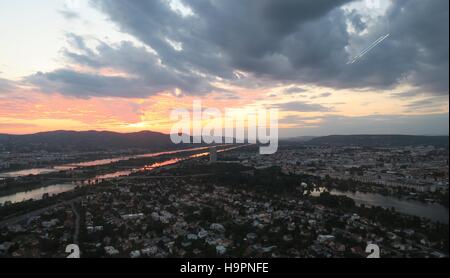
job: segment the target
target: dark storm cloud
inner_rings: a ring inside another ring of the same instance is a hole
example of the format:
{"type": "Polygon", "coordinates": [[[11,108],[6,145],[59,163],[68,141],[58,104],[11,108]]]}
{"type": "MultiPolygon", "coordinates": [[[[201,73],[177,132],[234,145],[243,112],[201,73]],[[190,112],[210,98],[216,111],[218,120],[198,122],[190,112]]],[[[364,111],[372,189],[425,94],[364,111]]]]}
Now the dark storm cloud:
{"type": "MultiPolygon", "coordinates": [[[[420,86],[425,90],[436,93],[448,95],[449,83],[448,79],[449,71],[449,1],[445,0],[425,1],[411,1],[402,0],[396,1],[396,5],[390,11],[389,16],[391,20],[392,32],[397,38],[397,43],[414,46],[404,49],[412,51],[404,58],[412,57],[409,63],[411,75],[409,80],[412,84],[420,86]]],[[[395,52],[401,56],[400,50],[395,52]]]]}
{"type": "MultiPolygon", "coordinates": [[[[315,72],[308,80],[320,84],[340,88],[361,88],[368,87],[386,89],[401,83],[408,83],[427,93],[438,94],[448,94],[448,8],[449,2],[445,0],[427,1],[407,0],[405,1],[393,1],[385,17],[379,18],[379,22],[369,29],[367,34],[362,36],[348,34],[343,25],[343,21],[337,14],[332,21],[335,26],[327,25],[325,20],[317,31],[329,29],[341,34],[332,40],[327,38],[326,44],[332,44],[330,51],[324,50],[323,55],[319,55],[323,59],[314,59],[319,61],[320,66],[316,67],[311,64],[305,68],[305,62],[298,63],[301,72],[315,72]],[[343,66],[339,63],[344,55],[342,49],[351,43],[359,44],[359,49],[365,49],[381,35],[390,34],[389,38],[384,41],[356,63],[343,66]],[[324,59],[328,54],[329,60],[324,59]]],[[[305,37],[304,41],[308,41],[320,49],[311,52],[316,54],[324,45],[305,37]]],[[[320,21],[316,21],[312,25],[320,24],[320,21]]],[[[308,28],[305,32],[308,32],[315,28],[308,28]]]]}
{"type": "MultiPolygon", "coordinates": [[[[143,42],[155,49],[164,64],[180,71],[196,71],[221,77],[230,80],[234,80],[233,71],[237,69],[259,76],[265,76],[275,79],[296,80],[295,76],[297,71],[292,64],[291,58],[296,59],[296,63],[316,64],[314,57],[327,60],[329,47],[335,45],[335,39],[342,40],[340,44],[342,51],[346,41],[345,36],[341,39],[339,34],[332,35],[333,20],[324,18],[330,11],[348,1],[323,1],[274,1],[262,0],[239,1],[235,0],[225,1],[184,1],[192,9],[194,16],[178,17],[164,1],[122,1],[108,0],[106,1],[93,1],[95,6],[107,14],[125,32],[132,34],[143,42]],[[304,31],[306,36],[315,37],[326,49],[319,51],[317,46],[307,43],[299,48],[296,40],[304,39],[299,33],[303,24],[317,20],[328,22],[327,30],[316,25],[312,26],[321,33],[313,35],[316,30],[304,31]],[[181,43],[183,50],[177,51],[173,49],[167,39],[181,43]],[[292,58],[290,51],[302,54],[292,58]],[[328,42],[323,40],[331,35],[328,42]],[[297,38],[293,37],[297,33],[297,38]]],[[[342,58],[344,64],[346,58],[342,58]]]]}
{"type": "Polygon", "coordinates": [[[402,0],[393,2],[385,18],[380,18],[378,23],[371,33],[376,34],[390,33],[390,37],[360,63],[353,67],[360,71],[359,78],[363,74],[375,81],[389,85],[404,82],[417,87],[422,92],[443,95],[448,95],[448,65],[449,31],[448,27],[449,15],[449,1],[445,0],[426,1],[414,0],[402,0]],[[372,74],[364,74],[372,72],[372,74]]]}
{"type": "Polygon", "coordinates": [[[103,68],[113,69],[126,76],[107,76],[96,74],[78,72],[64,69],[46,73],[38,73],[28,77],[26,81],[42,88],[48,92],[58,92],[70,95],[84,97],[97,96],[142,97],[177,88],[186,93],[203,94],[215,90],[208,82],[208,78],[202,77],[192,73],[176,72],[160,64],[156,55],[148,51],[143,47],[137,47],[129,42],[123,42],[118,45],[112,46],[102,42],[94,50],[87,47],[83,38],[74,34],[68,34],[67,36],[75,51],[64,50],[65,57],[75,64],[99,70],[103,68]]]}
{"type": "MultiPolygon", "coordinates": [[[[192,94],[203,93],[213,89],[208,83],[218,77],[241,86],[254,87],[260,84],[311,84],[335,88],[370,89],[388,89],[402,83],[407,83],[428,94],[448,95],[448,0],[403,0],[393,1],[385,16],[380,17],[374,26],[367,26],[356,11],[345,11],[339,8],[352,0],[222,0],[186,0],[182,2],[192,10],[193,15],[182,16],[170,8],[169,2],[165,0],[137,1],[107,0],[91,0],[93,6],[104,13],[124,32],[130,34],[154,50],[156,54],[125,44],[118,47],[112,47],[105,44],[95,51],[89,49],[75,35],[71,42],[79,48],[79,53],[65,51],[73,62],[93,67],[110,66],[130,73],[137,78],[136,84],[144,86],[141,94],[152,94],[162,88],[169,89],[178,87],[192,94]],[[361,51],[381,36],[388,33],[392,35],[355,64],[345,65],[354,53],[347,53],[349,48],[361,51]],[[348,33],[348,21],[358,31],[367,31],[362,33],[348,33]],[[240,77],[235,74],[236,70],[248,73],[247,77],[240,77]]],[[[94,87],[90,91],[100,94],[108,93],[101,88],[96,91],[94,87]]],[[[123,88],[129,80],[124,79],[123,88]]]]}
{"type": "Polygon", "coordinates": [[[394,1],[385,18],[380,18],[380,23],[361,39],[369,45],[385,31],[392,33],[392,37],[381,47],[359,63],[351,66],[344,66],[349,57],[345,49],[348,45],[351,38],[347,31],[346,21],[347,17],[359,29],[365,28],[360,16],[353,11],[348,15],[336,8],[349,1],[301,1],[297,0],[219,1],[195,0],[183,2],[191,8],[195,15],[186,17],[177,17],[164,1],[128,1],[109,0],[93,2],[125,31],[134,35],[155,49],[162,58],[164,62],[180,70],[194,69],[231,79],[233,70],[237,69],[279,80],[317,83],[334,87],[365,87],[388,88],[409,77],[408,81],[433,93],[448,93],[448,78],[444,77],[448,70],[448,0],[427,1],[413,0],[394,1]],[[170,47],[165,38],[182,43],[183,51],[177,52],[170,47]]]}

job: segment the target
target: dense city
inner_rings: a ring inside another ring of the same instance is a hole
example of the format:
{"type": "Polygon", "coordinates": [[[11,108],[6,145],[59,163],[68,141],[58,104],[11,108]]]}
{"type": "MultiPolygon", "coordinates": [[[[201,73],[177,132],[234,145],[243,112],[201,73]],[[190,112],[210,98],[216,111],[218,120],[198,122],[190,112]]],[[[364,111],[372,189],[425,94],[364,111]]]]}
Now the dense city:
{"type": "Polygon", "coordinates": [[[0,209],[3,218],[0,224],[0,257],[67,257],[66,247],[71,244],[78,244],[82,257],[121,257],[136,258],[253,257],[268,258],[289,257],[302,258],[367,257],[366,248],[371,243],[380,247],[380,257],[424,257],[435,258],[448,257],[448,150],[431,147],[379,148],[332,147],[285,145],[276,155],[260,156],[253,145],[218,153],[214,147],[209,152],[209,157],[201,155],[162,167],[98,181],[95,185],[79,186],[73,190],[39,200],[3,205],[0,209]],[[429,206],[440,206],[444,211],[444,220],[403,213],[386,206],[378,206],[351,199],[352,192],[358,191],[357,185],[366,193],[392,197],[429,206]],[[336,194],[337,189],[350,194],[336,194]],[[17,211],[28,212],[24,215],[16,215],[17,211]]]}

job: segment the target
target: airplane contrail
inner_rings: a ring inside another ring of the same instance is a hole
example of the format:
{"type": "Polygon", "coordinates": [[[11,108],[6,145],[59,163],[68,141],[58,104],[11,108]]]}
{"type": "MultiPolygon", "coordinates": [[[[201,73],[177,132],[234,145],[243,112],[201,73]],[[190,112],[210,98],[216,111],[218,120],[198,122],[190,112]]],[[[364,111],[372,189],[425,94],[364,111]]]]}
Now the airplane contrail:
{"type": "Polygon", "coordinates": [[[375,41],[368,47],[364,49],[361,53],[356,56],[351,60],[347,62],[347,66],[349,64],[353,64],[356,62],[369,52],[374,48],[377,46],[390,36],[390,34],[387,34],[380,37],[375,41]]]}

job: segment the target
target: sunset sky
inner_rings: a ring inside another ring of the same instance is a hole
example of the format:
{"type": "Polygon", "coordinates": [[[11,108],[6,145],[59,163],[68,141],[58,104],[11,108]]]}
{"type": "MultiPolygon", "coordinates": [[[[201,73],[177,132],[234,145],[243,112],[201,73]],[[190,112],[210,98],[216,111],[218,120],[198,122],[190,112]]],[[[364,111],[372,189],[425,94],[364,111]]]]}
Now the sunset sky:
{"type": "Polygon", "coordinates": [[[204,107],[229,108],[280,108],[281,136],[378,133],[447,135],[449,118],[449,0],[362,0],[358,1],[342,0],[147,0],[126,1],[120,0],[19,0],[11,1],[1,0],[0,5],[0,133],[24,134],[52,130],[108,130],[122,132],[146,130],[169,132],[172,125],[169,116],[172,109],[191,107],[194,100],[202,100],[204,107]],[[388,34],[387,38],[352,64],[348,62],[369,47],[379,38],[388,34]]]}

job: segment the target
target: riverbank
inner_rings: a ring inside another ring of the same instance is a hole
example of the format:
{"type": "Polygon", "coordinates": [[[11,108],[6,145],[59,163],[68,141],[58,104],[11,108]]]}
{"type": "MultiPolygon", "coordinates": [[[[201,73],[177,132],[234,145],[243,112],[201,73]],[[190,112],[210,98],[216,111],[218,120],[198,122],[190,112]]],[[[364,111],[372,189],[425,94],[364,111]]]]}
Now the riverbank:
{"type": "MultiPolygon", "coordinates": [[[[3,180],[0,186],[0,204],[7,202],[15,203],[32,198],[42,198],[42,195],[49,194],[49,195],[61,193],[72,189],[78,186],[92,185],[97,184],[102,180],[113,179],[122,176],[128,176],[136,172],[149,171],[159,168],[172,165],[188,159],[192,159],[209,156],[208,147],[192,148],[172,151],[142,154],[136,156],[110,159],[106,160],[97,160],[76,165],[79,168],[50,173],[3,180]]],[[[223,145],[218,147],[218,153],[231,150],[237,147],[223,145]]]]}
{"type": "Polygon", "coordinates": [[[321,193],[328,192],[333,195],[338,196],[345,196],[354,200],[356,205],[370,207],[381,207],[387,209],[393,209],[400,213],[419,217],[446,224],[449,224],[449,209],[439,204],[432,204],[411,200],[407,200],[373,193],[355,192],[346,192],[333,189],[334,190],[329,191],[324,188],[311,192],[312,196],[316,197],[320,196],[321,193]]]}

